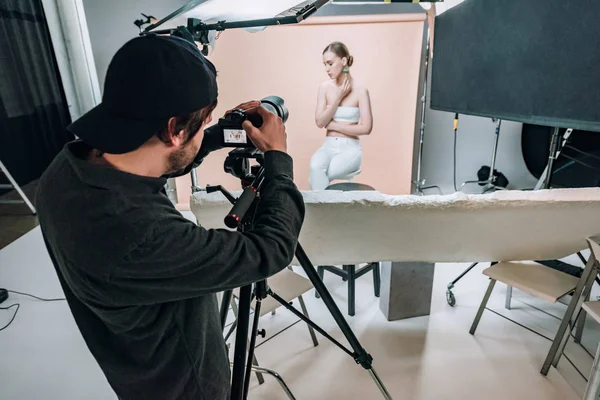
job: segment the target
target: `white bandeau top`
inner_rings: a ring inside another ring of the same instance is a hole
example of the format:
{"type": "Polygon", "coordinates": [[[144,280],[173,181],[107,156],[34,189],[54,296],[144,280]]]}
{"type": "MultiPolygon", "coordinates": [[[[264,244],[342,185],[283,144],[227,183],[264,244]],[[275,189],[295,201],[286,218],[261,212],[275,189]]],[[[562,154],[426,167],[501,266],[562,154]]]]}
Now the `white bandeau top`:
{"type": "Polygon", "coordinates": [[[360,111],[359,107],[339,106],[336,111],[332,119],[339,122],[351,122],[358,123],[360,118],[360,111]]]}

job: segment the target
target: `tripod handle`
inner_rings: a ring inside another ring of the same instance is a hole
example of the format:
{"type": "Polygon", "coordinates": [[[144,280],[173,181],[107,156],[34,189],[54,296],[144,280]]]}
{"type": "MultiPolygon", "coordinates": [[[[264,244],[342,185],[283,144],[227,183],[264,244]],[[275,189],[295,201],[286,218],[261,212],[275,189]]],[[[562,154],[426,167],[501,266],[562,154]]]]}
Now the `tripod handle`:
{"type": "Polygon", "coordinates": [[[237,228],[240,224],[244,216],[252,204],[256,197],[256,191],[254,187],[250,186],[246,187],[241,195],[237,200],[232,208],[230,212],[225,218],[224,223],[230,228],[237,228]]]}

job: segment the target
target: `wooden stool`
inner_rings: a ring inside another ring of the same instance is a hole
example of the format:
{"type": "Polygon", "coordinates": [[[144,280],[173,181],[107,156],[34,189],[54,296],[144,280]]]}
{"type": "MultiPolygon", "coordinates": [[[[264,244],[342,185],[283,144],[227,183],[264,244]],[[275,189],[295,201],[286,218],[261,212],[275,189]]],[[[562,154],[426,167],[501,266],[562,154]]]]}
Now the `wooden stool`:
{"type": "MultiPolygon", "coordinates": [[[[341,277],[343,281],[348,281],[348,313],[351,317],[355,315],[355,283],[356,279],[373,270],[374,292],[375,297],[380,297],[380,283],[381,283],[379,262],[372,262],[357,270],[355,265],[344,265],[341,269],[335,266],[318,266],[317,269],[321,280],[323,280],[325,271],[333,273],[341,277]]],[[[353,191],[375,191],[373,187],[364,184],[348,182],[343,182],[330,185],[325,190],[353,191]]],[[[316,297],[320,297],[318,293],[315,293],[316,297]]]]}
{"type": "Polygon", "coordinates": [[[550,302],[555,303],[562,297],[573,292],[577,286],[579,278],[567,274],[550,268],[538,263],[531,261],[526,262],[503,262],[497,263],[484,270],[483,274],[490,277],[490,283],[474,320],[470,330],[470,334],[474,334],[493,289],[496,281],[500,281],[525,292],[540,299],[550,302]]]}

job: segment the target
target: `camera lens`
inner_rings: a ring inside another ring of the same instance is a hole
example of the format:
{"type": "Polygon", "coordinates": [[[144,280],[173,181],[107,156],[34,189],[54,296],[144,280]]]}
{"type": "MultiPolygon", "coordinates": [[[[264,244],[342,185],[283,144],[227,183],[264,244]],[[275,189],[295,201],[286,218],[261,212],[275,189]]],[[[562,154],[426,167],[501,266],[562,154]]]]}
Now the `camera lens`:
{"type": "Polygon", "coordinates": [[[287,108],[284,104],[284,100],[280,97],[276,96],[269,96],[262,99],[261,102],[263,107],[272,113],[280,117],[285,124],[289,116],[289,112],[287,108]]]}

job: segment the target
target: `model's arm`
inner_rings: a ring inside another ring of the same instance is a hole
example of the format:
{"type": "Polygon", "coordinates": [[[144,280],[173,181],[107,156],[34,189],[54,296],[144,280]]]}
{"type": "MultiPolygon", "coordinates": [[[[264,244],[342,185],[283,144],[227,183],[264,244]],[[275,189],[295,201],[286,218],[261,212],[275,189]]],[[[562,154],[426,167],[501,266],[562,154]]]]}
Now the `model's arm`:
{"type": "Polygon", "coordinates": [[[348,135],[356,136],[367,135],[371,133],[373,125],[373,120],[370,99],[368,90],[366,88],[361,90],[359,97],[360,121],[356,124],[346,124],[332,121],[327,125],[327,129],[339,132],[348,135]]]}
{"type": "Polygon", "coordinates": [[[326,93],[326,89],[325,84],[321,84],[318,89],[317,102],[315,113],[315,120],[316,124],[319,128],[323,128],[330,122],[334,115],[338,106],[340,101],[336,97],[335,101],[331,104],[327,105],[326,93]]]}

